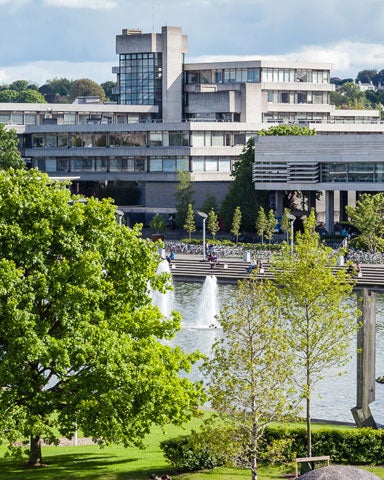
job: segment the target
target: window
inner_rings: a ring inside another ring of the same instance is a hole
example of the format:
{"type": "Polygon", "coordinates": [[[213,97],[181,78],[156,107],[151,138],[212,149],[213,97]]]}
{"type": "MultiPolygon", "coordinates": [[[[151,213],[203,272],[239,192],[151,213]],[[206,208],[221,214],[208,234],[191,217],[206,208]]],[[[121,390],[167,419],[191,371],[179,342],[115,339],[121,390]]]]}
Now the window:
{"type": "Polygon", "coordinates": [[[161,147],[162,145],[162,133],[160,132],[150,132],[149,135],[149,146],[154,147],[161,147]]]}

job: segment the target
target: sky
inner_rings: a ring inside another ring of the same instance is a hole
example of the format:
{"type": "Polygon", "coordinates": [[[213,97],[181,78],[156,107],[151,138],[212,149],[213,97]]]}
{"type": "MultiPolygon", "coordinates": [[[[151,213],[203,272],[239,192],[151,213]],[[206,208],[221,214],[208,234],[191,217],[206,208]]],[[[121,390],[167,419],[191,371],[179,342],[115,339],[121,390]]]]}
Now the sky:
{"type": "Polygon", "coordinates": [[[160,32],[163,25],[180,26],[188,38],[188,52],[186,62],[262,59],[267,58],[285,60],[333,63],[331,76],[342,78],[356,78],[358,72],[365,69],[384,70],[384,0],[128,0],[0,0],[0,84],[8,84],[21,79],[41,85],[54,78],[67,78],[71,80],[89,78],[99,83],[116,79],[116,75],[112,74],[112,67],[118,65],[118,57],[115,52],[115,37],[127,28],[139,28],[145,33],[160,32]]]}

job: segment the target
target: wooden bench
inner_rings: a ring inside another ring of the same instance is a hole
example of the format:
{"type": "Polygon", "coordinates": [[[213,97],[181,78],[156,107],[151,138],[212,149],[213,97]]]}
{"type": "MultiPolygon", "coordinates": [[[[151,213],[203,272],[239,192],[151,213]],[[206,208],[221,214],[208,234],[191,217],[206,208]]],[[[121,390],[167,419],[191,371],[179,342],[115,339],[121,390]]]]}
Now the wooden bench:
{"type": "Polygon", "coordinates": [[[329,466],[330,461],[330,457],[329,455],[327,456],[308,457],[296,458],[295,461],[295,478],[298,478],[299,474],[299,470],[298,467],[299,463],[304,463],[309,462],[307,463],[323,462],[327,462],[327,466],[329,466]]]}

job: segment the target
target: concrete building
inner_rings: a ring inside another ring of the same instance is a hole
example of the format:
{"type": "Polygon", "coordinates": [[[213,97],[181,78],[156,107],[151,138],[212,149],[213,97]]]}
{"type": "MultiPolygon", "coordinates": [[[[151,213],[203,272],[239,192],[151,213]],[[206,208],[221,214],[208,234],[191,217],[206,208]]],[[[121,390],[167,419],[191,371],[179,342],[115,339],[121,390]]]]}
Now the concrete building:
{"type": "Polygon", "coordinates": [[[335,87],[330,82],[331,64],[291,62],[264,60],[186,64],[185,57],[188,50],[187,38],[178,27],[163,27],[160,33],[143,33],[139,30],[123,30],[121,35],[116,35],[116,50],[119,65],[112,68],[117,77],[118,104],[91,103],[86,101],[70,104],[0,104],[0,122],[16,129],[21,138],[21,152],[27,163],[59,178],[72,178],[74,191],[85,194],[97,185],[106,185],[115,182],[128,186],[134,184],[140,194],[136,207],[120,206],[127,211],[153,212],[161,207],[170,212],[174,207],[174,194],[177,183],[177,171],[190,170],[194,182],[195,204],[197,208],[201,205],[207,192],[216,196],[218,203],[224,198],[231,180],[230,173],[248,139],[255,136],[260,129],[283,123],[305,125],[316,129],[318,135],[342,134],[383,133],[384,127],[380,120],[380,112],[375,110],[352,111],[338,110],[330,103],[330,94],[335,87]]]}

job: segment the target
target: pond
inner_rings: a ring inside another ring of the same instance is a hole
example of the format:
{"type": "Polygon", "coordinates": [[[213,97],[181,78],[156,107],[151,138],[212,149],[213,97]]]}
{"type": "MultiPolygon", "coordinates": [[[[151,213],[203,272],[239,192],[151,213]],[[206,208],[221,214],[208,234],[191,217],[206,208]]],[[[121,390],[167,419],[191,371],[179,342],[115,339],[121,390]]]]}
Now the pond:
{"type": "MultiPolygon", "coordinates": [[[[219,310],[232,295],[234,286],[218,284],[211,280],[210,285],[194,283],[175,282],[171,300],[175,309],[181,312],[183,317],[181,329],[171,343],[179,346],[188,352],[198,349],[203,353],[209,355],[212,344],[220,333],[221,329],[213,320],[214,310],[219,310]],[[212,310],[212,303],[208,302],[203,307],[201,302],[207,302],[207,299],[215,299],[217,303],[212,310]]],[[[316,387],[312,400],[312,418],[345,422],[354,422],[350,409],[356,406],[356,365],[355,342],[351,345],[352,359],[341,374],[335,369],[327,372],[324,379],[320,380],[316,387]]],[[[384,374],[384,334],[380,327],[384,327],[384,295],[377,295],[377,326],[378,324],[376,363],[376,377],[384,374]]],[[[379,425],[384,424],[384,384],[376,384],[376,399],[370,406],[374,418],[379,425]]],[[[199,370],[196,366],[190,375],[192,379],[202,378],[199,370]]]]}

